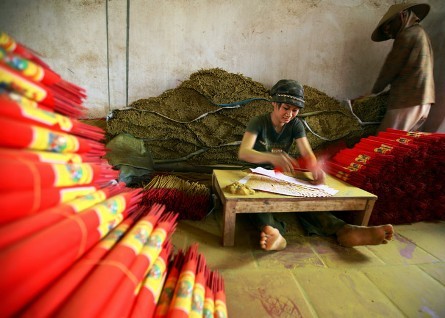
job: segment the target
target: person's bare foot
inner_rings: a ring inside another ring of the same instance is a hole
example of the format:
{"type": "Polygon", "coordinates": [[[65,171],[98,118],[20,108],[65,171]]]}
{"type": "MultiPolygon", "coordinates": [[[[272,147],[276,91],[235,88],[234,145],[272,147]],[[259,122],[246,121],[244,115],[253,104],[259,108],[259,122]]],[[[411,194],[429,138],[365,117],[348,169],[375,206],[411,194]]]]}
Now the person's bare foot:
{"type": "Polygon", "coordinates": [[[378,226],[357,226],[348,224],[343,227],[337,232],[337,240],[339,244],[346,247],[350,247],[364,245],[372,245],[387,244],[392,238],[394,233],[393,226],[389,224],[378,226]]]}
{"type": "Polygon", "coordinates": [[[264,226],[260,235],[260,247],[265,250],[268,251],[274,251],[282,250],[286,247],[287,243],[283,236],[282,236],[278,230],[278,229],[272,227],[272,226],[268,225],[264,226]]]}

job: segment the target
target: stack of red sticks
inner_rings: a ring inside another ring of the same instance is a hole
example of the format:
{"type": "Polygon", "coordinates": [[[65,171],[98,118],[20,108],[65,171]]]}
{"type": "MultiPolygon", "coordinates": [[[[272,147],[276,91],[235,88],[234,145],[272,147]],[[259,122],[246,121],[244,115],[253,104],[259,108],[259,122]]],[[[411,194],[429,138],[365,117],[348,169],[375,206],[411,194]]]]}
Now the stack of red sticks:
{"type": "MultiPolygon", "coordinates": [[[[213,304],[222,300],[220,309],[227,317],[222,277],[215,272],[210,274],[203,255],[198,254],[195,244],[185,255],[180,250],[174,258],[171,240],[179,214],[158,203],[142,204],[142,198],[148,196],[143,189],[131,189],[117,182],[118,174],[102,157],[106,154],[103,130],[83,123],[78,120],[84,110],[82,103],[86,96],[84,90],[62,79],[31,51],[0,31],[0,172],[2,179],[0,186],[0,295],[0,311],[5,316],[40,317],[54,316],[113,317],[153,317],[160,303],[161,294],[168,290],[174,276],[184,284],[190,282],[195,285],[193,299],[201,299],[199,307],[204,310],[204,296],[209,297],[205,290],[211,288],[213,304]]],[[[179,301],[182,297],[179,292],[170,294],[179,301]]],[[[187,307],[193,308],[191,298],[186,298],[187,307]]],[[[167,314],[171,310],[168,301],[167,314]]]]}
{"type": "Polygon", "coordinates": [[[422,221],[445,220],[445,186],[443,181],[445,176],[445,134],[417,132],[409,132],[392,129],[388,129],[376,135],[361,139],[353,148],[341,150],[329,160],[324,163],[324,170],[339,179],[379,196],[370,219],[370,224],[402,224],[422,221]]]}

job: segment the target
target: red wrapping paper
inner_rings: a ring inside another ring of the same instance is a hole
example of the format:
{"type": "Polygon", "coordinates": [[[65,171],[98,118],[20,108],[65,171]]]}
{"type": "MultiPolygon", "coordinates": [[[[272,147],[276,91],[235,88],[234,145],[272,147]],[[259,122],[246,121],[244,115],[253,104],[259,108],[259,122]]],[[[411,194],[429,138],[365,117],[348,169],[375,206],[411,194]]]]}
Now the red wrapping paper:
{"type": "Polygon", "coordinates": [[[14,101],[20,105],[23,106],[27,106],[35,108],[37,108],[56,114],[53,109],[51,109],[37,102],[17,93],[9,91],[4,92],[14,101]]]}
{"type": "Polygon", "coordinates": [[[86,97],[85,90],[75,85],[64,80],[57,74],[47,67],[34,62],[32,60],[13,52],[9,52],[4,49],[0,48],[0,56],[4,63],[25,77],[32,81],[39,82],[53,89],[54,91],[79,102],[86,97]]]}
{"type": "Polygon", "coordinates": [[[206,317],[214,317],[215,307],[215,291],[214,293],[215,287],[215,274],[214,272],[210,272],[207,276],[206,287],[205,297],[204,301],[203,316],[206,317]]]}
{"type": "Polygon", "coordinates": [[[75,136],[71,134],[55,131],[35,125],[31,125],[14,119],[0,117],[0,147],[14,148],[21,149],[26,148],[32,150],[36,150],[49,151],[63,153],[88,153],[103,156],[106,152],[103,144],[96,141],[75,136]]]}
{"type": "Polygon", "coordinates": [[[75,97],[71,94],[68,96],[59,91],[61,90],[48,87],[38,82],[28,79],[19,72],[7,65],[4,61],[0,60],[0,81],[4,87],[14,92],[22,95],[41,104],[50,109],[74,118],[78,118],[85,112],[85,108],[79,98],[75,97]]]}
{"type": "Polygon", "coordinates": [[[168,239],[171,235],[175,228],[175,222],[177,218],[177,214],[169,213],[161,217],[143,247],[140,253],[136,258],[128,269],[132,276],[135,280],[130,279],[129,276],[124,276],[118,287],[113,294],[104,305],[98,317],[110,318],[113,317],[129,317],[133,303],[136,298],[137,292],[136,292],[147,273],[151,268],[161,252],[168,239]]]}
{"type": "Polygon", "coordinates": [[[228,316],[227,312],[226,297],[224,285],[224,281],[222,277],[219,273],[215,272],[216,273],[215,284],[215,292],[214,313],[214,317],[221,318],[227,318],[228,316]]]}
{"type": "Polygon", "coordinates": [[[40,213],[18,219],[14,222],[8,223],[0,227],[0,248],[3,248],[8,245],[14,243],[50,226],[66,218],[70,217],[74,214],[85,210],[125,190],[122,185],[113,185],[106,188],[92,192],[63,204],[60,204],[56,206],[40,212],[40,213]]]}
{"type": "Polygon", "coordinates": [[[175,291],[169,308],[168,317],[175,318],[188,317],[191,310],[192,302],[193,291],[195,280],[197,264],[197,255],[198,245],[196,243],[190,246],[186,254],[184,264],[179,275],[178,281],[176,285],[175,291]]]}
{"type": "Polygon", "coordinates": [[[147,274],[137,295],[132,308],[130,317],[134,318],[141,317],[153,317],[156,307],[158,301],[167,276],[169,260],[173,246],[169,241],[162,250],[160,254],[147,274]]]}
{"type": "Polygon", "coordinates": [[[0,294],[4,296],[0,300],[0,311],[6,316],[13,315],[40,292],[69,267],[129,214],[140,200],[139,192],[133,190],[113,197],[82,213],[77,214],[54,225],[0,251],[0,263],[2,264],[0,294]],[[39,284],[33,284],[32,280],[22,279],[33,275],[39,275],[39,284]],[[45,269],[53,262],[57,262],[59,266],[50,271],[45,269]]]}
{"type": "Polygon", "coordinates": [[[205,292],[207,269],[205,257],[201,254],[199,254],[197,264],[197,272],[194,286],[193,290],[191,312],[190,310],[189,318],[199,318],[203,317],[204,300],[205,296],[205,292]]]}
{"type": "Polygon", "coordinates": [[[0,159],[3,159],[29,161],[45,163],[100,163],[101,161],[99,157],[86,154],[66,153],[60,153],[44,151],[37,151],[22,149],[4,148],[0,148],[0,159]],[[89,160],[90,158],[94,161],[89,160]]]}
{"type": "Polygon", "coordinates": [[[175,256],[173,260],[172,265],[169,270],[165,284],[160,296],[155,312],[154,317],[158,318],[162,318],[167,317],[170,305],[175,289],[179,277],[179,273],[183,265],[185,257],[182,250],[179,250],[175,256]]]}
{"type": "Polygon", "coordinates": [[[21,104],[12,98],[8,93],[0,93],[0,116],[6,117],[12,119],[25,123],[40,126],[55,131],[73,134],[95,140],[103,140],[105,132],[100,128],[83,123],[73,118],[70,118],[54,112],[42,109],[30,104],[21,104]]]}
{"type": "Polygon", "coordinates": [[[87,276],[114,246],[115,246],[136,220],[136,216],[130,216],[115,228],[94,247],[87,253],[66,272],[59,278],[41,295],[26,308],[27,309],[20,314],[24,317],[48,317],[54,315],[57,310],[83,281],[87,276]]]}
{"type": "MultiPolygon", "coordinates": [[[[4,192],[0,192],[0,209],[3,213],[0,213],[0,224],[6,225],[7,222],[16,221],[20,218],[28,216],[58,205],[59,204],[70,201],[84,195],[97,191],[99,187],[93,186],[76,186],[72,187],[47,188],[43,189],[38,187],[33,190],[29,190],[4,192]]],[[[1,234],[0,236],[0,242],[2,239],[1,234]]]]}
{"type": "Polygon", "coordinates": [[[126,274],[136,282],[136,279],[128,269],[139,254],[157,222],[160,215],[163,211],[163,207],[157,206],[153,206],[154,211],[140,219],[136,224],[99,264],[96,268],[74,292],[68,300],[61,307],[57,314],[60,317],[97,317],[121,282],[126,274]]]}
{"type": "Polygon", "coordinates": [[[16,54],[28,59],[41,66],[49,69],[50,68],[44,61],[39,58],[37,53],[18,42],[13,38],[4,32],[0,32],[0,47],[4,48],[8,52],[13,52],[16,54]]]}
{"type": "Polygon", "coordinates": [[[16,160],[0,159],[0,175],[2,175],[2,181],[0,184],[0,192],[7,192],[27,190],[32,190],[36,191],[37,188],[63,187],[74,186],[100,186],[113,179],[117,179],[119,172],[118,170],[113,170],[111,166],[107,165],[90,164],[86,163],[78,164],[53,164],[41,163],[23,160],[18,161],[16,160]],[[20,178],[17,178],[17,173],[20,173],[20,178]]]}

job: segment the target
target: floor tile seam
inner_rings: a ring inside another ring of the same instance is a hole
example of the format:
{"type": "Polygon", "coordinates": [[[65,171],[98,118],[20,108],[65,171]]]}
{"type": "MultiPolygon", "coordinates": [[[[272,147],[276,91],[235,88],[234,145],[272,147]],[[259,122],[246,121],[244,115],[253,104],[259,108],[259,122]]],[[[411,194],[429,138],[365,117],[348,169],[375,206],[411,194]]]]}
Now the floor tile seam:
{"type": "Polygon", "coordinates": [[[390,295],[387,294],[384,289],[381,288],[377,285],[374,282],[365,272],[361,271],[360,271],[373,286],[374,286],[375,290],[378,290],[389,302],[390,303],[399,311],[402,316],[408,317],[401,307],[394,302],[390,296],[390,295]]]}
{"type": "Polygon", "coordinates": [[[438,261],[440,262],[444,262],[445,260],[445,259],[442,259],[433,254],[422,247],[416,244],[414,241],[403,235],[398,233],[398,235],[402,236],[404,238],[416,246],[416,248],[417,248],[423,251],[427,254],[433,257],[438,261]]]}
{"type": "Polygon", "coordinates": [[[311,313],[313,318],[318,318],[319,316],[314,306],[311,301],[311,299],[304,288],[301,285],[298,281],[292,270],[288,269],[287,271],[289,271],[295,283],[301,294],[311,313]]]}
{"type": "Polygon", "coordinates": [[[323,264],[323,268],[329,268],[329,267],[323,259],[315,249],[312,244],[309,243],[310,247],[312,251],[322,264],[323,264]]]}
{"type": "MultiPolygon", "coordinates": [[[[445,284],[440,281],[434,277],[432,276],[426,271],[419,266],[417,264],[418,269],[427,275],[434,281],[435,281],[441,285],[445,288],[445,284]]],[[[428,265],[432,263],[426,263],[424,264],[419,264],[422,265],[428,265]]]]}
{"type": "MultiPolygon", "coordinates": [[[[389,265],[371,249],[370,248],[369,246],[366,246],[366,249],[377,259],[383,263],[379,266],[384,266],[389,265]]],[[[389,243],[390,245],[390,242],[389,243]]]]}

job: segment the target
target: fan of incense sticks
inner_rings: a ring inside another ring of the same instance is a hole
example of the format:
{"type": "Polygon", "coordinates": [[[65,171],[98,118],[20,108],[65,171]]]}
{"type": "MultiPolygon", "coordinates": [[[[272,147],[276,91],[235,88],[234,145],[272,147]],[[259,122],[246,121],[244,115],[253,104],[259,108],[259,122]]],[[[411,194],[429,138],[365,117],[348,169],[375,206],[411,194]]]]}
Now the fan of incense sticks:
{"type": "Polygon", "coordinates": [[[155,203],[160,203],[166,206],[167,210],[174,211],[179,214],[179,219],[201,220],[203,218],[210,212],[210,191],[208,187],[198,182],[190,182],[172,175],[161,175],[163,174],[154,176],[150,182],[144,187],[144,194],[141,205],[149,206],[155,203]]]}

